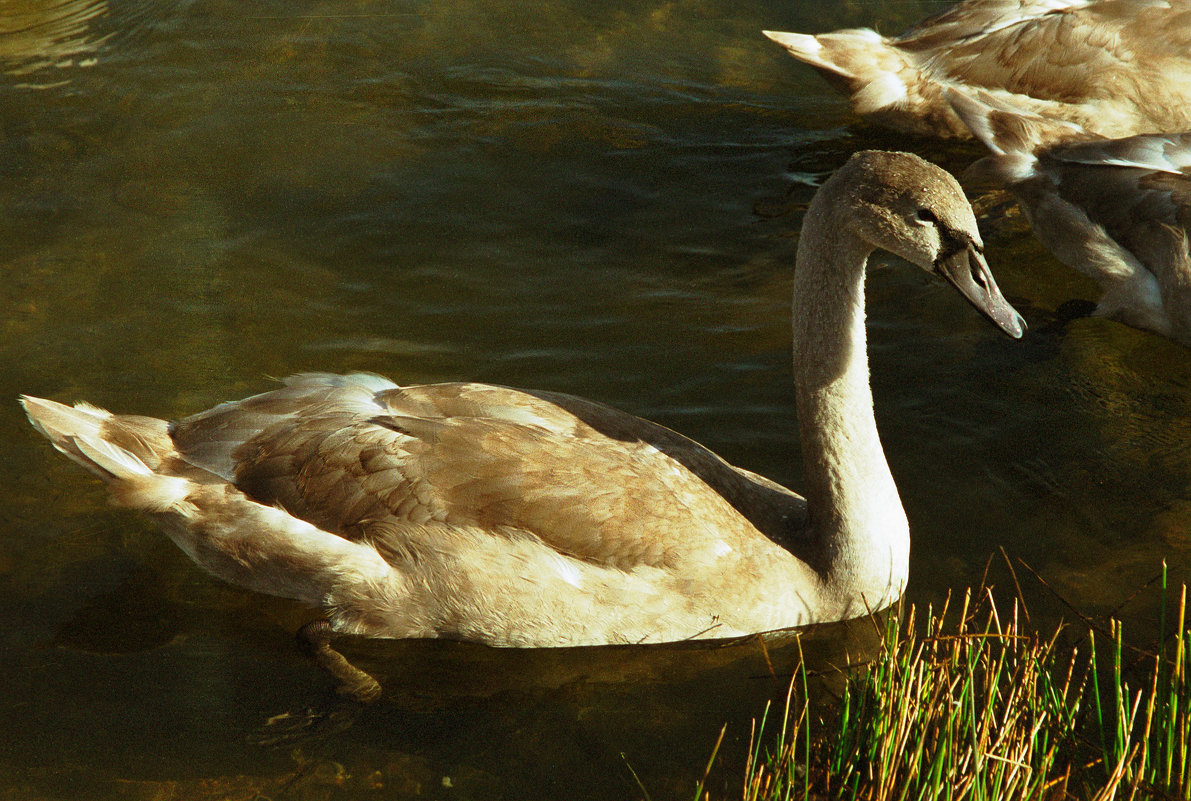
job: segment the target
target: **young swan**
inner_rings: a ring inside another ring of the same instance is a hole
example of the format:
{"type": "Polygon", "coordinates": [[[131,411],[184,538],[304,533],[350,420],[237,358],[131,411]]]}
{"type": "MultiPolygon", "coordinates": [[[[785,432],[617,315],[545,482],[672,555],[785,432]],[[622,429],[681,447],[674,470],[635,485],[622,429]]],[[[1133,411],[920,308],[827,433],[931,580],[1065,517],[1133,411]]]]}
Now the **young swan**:
{"type": "Polygon", "coordinates": [[[1191,132],[1141,135],[1112,140],[1096,136],[1072,124],[1060,122],[1013,107],[985,93],[964,94],[950,89],[947,95],[957,113],[993,154],[973,164],[969,173],[1007,186],[1020,201],[1039,240],[1062,262],[1095,280],[1103,290],[1094,313],[1143,330],[1153,331],[1191,348],[1191,132]]]}
{"type": "MultiPolygon", "coordinates": [[[[642,643],[731,636],[854,617],[886,607],[901,597],[908,576],[908,526],[878,439],[868,381],[864,320],[864,273],[870,251],[882,247],[946,279],[1008,334],[1019,338],[1024,323],[999,292],[985,262],[973,212],[951,175],[910,154],[868,152],[857,154],[821,187],[806,215],[798,253],[794,305],[794,361],[803,455],[810,480],[806,500],[764,478],[731,465],[679,433],[602,405],[567,395],[469,383],[400,387],[376,375],[300,375],[281,388],[172,422],[23,397],[31,422],[56,448],[106,481],[116,503],[149,514],[201,566],[230,583],[321,607],[327,622],[307,630],[325,663],[350,685],[355,674],[326,644],[329,631],[381,637],[447,637],[517,647],[642,643]]],[[[366,697],[378,691],[363,678],[350,691],[366,697]]]]}
{"type": "Polygon", "coordinates": [[[1191,130],[1191,0],[967,0],[923,20],[898,37],[884,37],[870,29],[848,29],[814,35],[768,31],[764,32],[850,97],[854,110],[896,130],[947,137],[970,137],[968,129],[953,112],[943,94],[947,86],[966,91],[984,88],[1021,108],[1052,119],[1073,121],[1089,132],[1113,138],[1143,133],[1191,130]]]}

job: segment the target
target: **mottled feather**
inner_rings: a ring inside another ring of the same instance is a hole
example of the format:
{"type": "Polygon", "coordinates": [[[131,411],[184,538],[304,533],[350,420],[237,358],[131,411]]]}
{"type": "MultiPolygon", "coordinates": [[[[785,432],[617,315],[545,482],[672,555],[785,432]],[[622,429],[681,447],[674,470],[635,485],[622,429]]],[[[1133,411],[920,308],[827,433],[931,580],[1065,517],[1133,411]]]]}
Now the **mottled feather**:
{"type": "Polygon", "coordinates": [[[560,552],[598,564],[630,569],[637,564],[678,568],[682,556],[704,558],[701,548],[742,547],[743,534],[755,526],[782,540],[805,525],[803,500],[776,485],[733,468],[713,453],[668,429],[600,405],[557,394],[525,392],[487,385],[449,384],[386,388],[372,395],[350,386],[333,393],[305,377],[276,393],[269,393],[179,422],[173,432],[179,451],[198,465],[214,468],[225,461],[221,454],[208,464],[211,432],[255,433],[231,452],[236,486],[261,503],[280,505],[290,513],[349,538],[381,539],[375,524],[435,522],[533,534],[560,552]]]}
{"type": "Polygon", "coordinates": [[[897,37],[883,37],[868,29],[842,30],[813,36],[765,32],[797,58],[815,67],[852,99],[857,112],[900,130],[950,137],[970,136],[942,96],[947,88],[986,89],[1021,108],[1053,119],[1075,122],[1085,130],[1113,138],[1145,133],[1191,130],[1191,0],[965,0],[919,22],[897,37]]]}
{"type": "Polygon", "coordinates": [[[1191,226],[1191,132],[1139,135],[1112,140],[1013,106],[987,93],[949,91],[949,100],[964,121],[993,154],[971,166],[972,176],[1006,185],[1021,202],[1040,241],[1062,261],[1097,281],[1103,290],[1096,314],[1161,334],[1191,347],[1191,250],[1187,247],[1191,226]]]}

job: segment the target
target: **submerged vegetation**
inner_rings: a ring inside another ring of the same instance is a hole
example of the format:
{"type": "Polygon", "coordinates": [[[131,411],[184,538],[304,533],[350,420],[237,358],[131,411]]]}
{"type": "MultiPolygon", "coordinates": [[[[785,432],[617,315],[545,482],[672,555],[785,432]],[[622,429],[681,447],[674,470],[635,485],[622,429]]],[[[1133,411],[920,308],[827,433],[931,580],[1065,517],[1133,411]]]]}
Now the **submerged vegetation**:
{"type": "MultiPolygon", "coordinates": [[[[1177,622],[1169,633],[1164,582],[1160,640],[1154,651],[1129,648],[1116,620],[1104,628],[1089,626],[1086,636],[1071,644],[1072,627],[1043,638],[1020,620],[1018,604],[1006,618],[999,614],[989,592],[966,596],[960,609],[928,610],[921,626],[912,608],[888,625],[881,653],[864,670],[849,676],[834,703],[808,702],[806,671],[795,676],[776,733],[769,731],[773,709],[756,725],[742,789],[745,801],[789,801],[795,799],[1095,799],[1191,799],[1191,690],[1188,678],[1191,638],[1186,617],[1186,587],[1176,600],[1177,622]]],[[[697,801],[709,797],[700,786],[697,801]]]]}

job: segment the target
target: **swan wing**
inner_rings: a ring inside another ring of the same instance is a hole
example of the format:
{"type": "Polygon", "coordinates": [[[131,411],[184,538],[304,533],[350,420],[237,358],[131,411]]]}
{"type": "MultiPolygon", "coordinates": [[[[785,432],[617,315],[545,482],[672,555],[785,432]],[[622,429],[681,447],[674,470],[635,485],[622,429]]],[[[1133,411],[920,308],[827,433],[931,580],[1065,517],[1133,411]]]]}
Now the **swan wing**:
{"type": "Polygon", "coordinates": [[[1059,145],[1044,151],[1039,159],[1055,195],[1085,214],[1154,277],[1160,300],[1162,322],[1146,326],[1186,342],[1191,338],[1191,250],[1187,241],[1191,225],[1191,134],[1145,135],[1116,140],[1080,142],[1059,145]]]}
{"type": "Polygon", "coordinates": [[[1096,313],[1191,343],[1191,251],[1187,239],[1191,226],[1191,133],[1145,134],[1110,140],[1090,133],[1071,123],[1047,118],[1015,106],[985,91],[948,90],[947,100],[972,131],[994,153],[970,166],[967,177],[1007,184],[1025,206],[1038,239],[1062,261],[1095,279],[1105,290],[1096,313]]]}
{"type": "Polygon", "coordinates": [[[1146,220],[1187,226],[1191,195],[1191,133],[1145,134],[1113,139],[1097,136],[1072,123],[1035,114],[985,90],[951,90],[945,96],[967,126],[993,153],[970,167],[969,176],[1013,185],[1041,181],[1049,190],[1086,211],[1089,216],[1115,234],[1146,220]]]}
{"type": "Polygon", "coordinates": [[[712,453],[673,431],[607,407],[562,394],[523,392],[502,387],[466,383],[401,387],[370,377],[306,376],[291,380],[280,390],[222,406],[176,424],[172,433],[179,453],[208,470],[224,472],[243,492],[260,503],[280,506],[291,514],[351,540],[371,540],[382,553],[403,553],[403,532],[412,527],[438,526],[508,537],[536,537],[560,553],[594,563],[628,569],[638,565],[674,567],[683,559],[709,559],[745,545],[759,530],[787,531],[806,522],[802,499],[772,483],[732,467],[712,453]]]}
{"type": "Polygon", "coordinates": [[[1074,120],[1090,130],[1110,136],[1191,128],[1191,14],[1190,0],[968,0],[923,21],[893,41],[896,46],[917,57],[935,79],[961,87],[983,87],[1005,93],[1006,97],[1048,117],[1074,120]]]}
{"type": "Polygon", "coordinates": [[[969,0],[926,18],[893,40],[897,46],[930,58],[942,77],[975,86],[997,87],[1038,98],[1068,99],[1091,95],[1110,96],[1124,87],[1106,80],[1104,70],[1129,79],[1157,80],[1162,86],[1177,84],[1191,67],[1186,56],[1191,43],[1191,3],[1186,0],[986,0],[969,0]]]}

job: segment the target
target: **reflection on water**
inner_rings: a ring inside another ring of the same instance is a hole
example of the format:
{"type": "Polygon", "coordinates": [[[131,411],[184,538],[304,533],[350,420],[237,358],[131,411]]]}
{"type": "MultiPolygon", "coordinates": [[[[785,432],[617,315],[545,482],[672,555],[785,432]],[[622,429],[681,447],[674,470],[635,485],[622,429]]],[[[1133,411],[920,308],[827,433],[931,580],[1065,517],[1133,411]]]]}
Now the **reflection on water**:
{"type": "MultiPolygon", "coordinates": [[[[109,12],[106,0],[0,0],[0,64],[9,75],[29,76],[41,70],[93,66],[96,62],[96,53],[110,35],[96,34],[91,30],[91,21],[109,12]]],[[[49,83],[34,84],[31,77],[26,85],[46,87],[57,84],[51,78],[49,83]]]]}
{"type": "MultiPolygon", "coordinates": [[[[125,576],[61,625],[53,643],[21,653],[8,698],[20,698],[22,736],[0,745],[0,780],[34,787],[52,797],[242,797],[289,797],[295,783],[313,793],[327,781],[354,796],[384,786],[393,797],[430,797],[449,785],[465,797],[617,798],[634,796],[638,779],[658,798],[688,795],[725,723],[729,727],[711,786],[721,789],[738,784],[752,719],[772,700],[781,702],[800,654],[806,651],[821,695],[839,691],[837,668],[866,660],[878,642],[873,622],[842,624],[809,631],[801,644],[776,636],[735,642],[518,651],[439,641],[341,641],[344,653],[383,682],[385,698],[363,711],[340,705],[329,692],[329,680],[302,658],[291,635],[293,608],[280,603],[247,601],[214,587],[215,597],[195,600],[193,583],[175,586],[124,562],[125,576]],[[316,716],[317,736],[294,737],[309,730],[289,723],[310,718],[316,716]]],[[[75,577],[106,574],[95,562],[71,569],[75,577]]]]}
{"type": "MultiPolygon", "coordinates": [[[[929,8],[911,0],[886,4],[498,0],[310,2],[0,3],[0,399],[23,392],[173,418],[268,387],[268,377],[308,370],[373,370],[403,381],[470,379],[573,392],[654,418],[787,485],[802,486],[790,384],[788,300],[796,229],[814,184],[859,147],[911,148],[959,172],[980,154],[973,146],[909,140],[856,124],[842,99],[759,34],[760,29],[817,30],[867,24],[898,31],[929,8]]],[[[789,644],[513,653],[450,643],[356,643],[351,654],[383,676],[387,697],[348,727],[290,748],[245,745],[269,716],[332,704],[328,682],[293,644],[308,611],[209,580],[146,522],[109,509],[98,483],[45,446],[12,403],[0,404],[0,592],[0,732],[0,785],[0,796],[39,798],[390,797],[622,798],[639,796],[630,767],[654,797],[690,797],[722,725],[728,723],[721,782],[735,782],[752,717],[783,692],[798,649],[789,644]]],[[[927,277],[878,257],[868,284],[873,383],[883,441],[914,531],[909,599],[922,605],[977,582],[1002,548],[1090,614],[1117,609],[1167,562],[1181,579],[1191,555],[1191,458],[1187,454],[1191,360],[1176,344],[1100,320],[1053,323],[1057,306],[1097,292],[1046,254],[1008,208],[991,205],[981,223],[997,281],[1032,324],[1023,342],[1009,342],[927,277]]],[[[1019,569],[1033,621],[1051,626],[1067,609],[1019,569]]],[[[849,663],[864,647],[828,633],[805,650],[822,663],[849,663]]],[[[1152,636],[1152,592],[1123,606],[1127,632],[1152,636]]],[[[1009,595],[1014,583],[997,563],[992,578],[1009,595]]]]}

